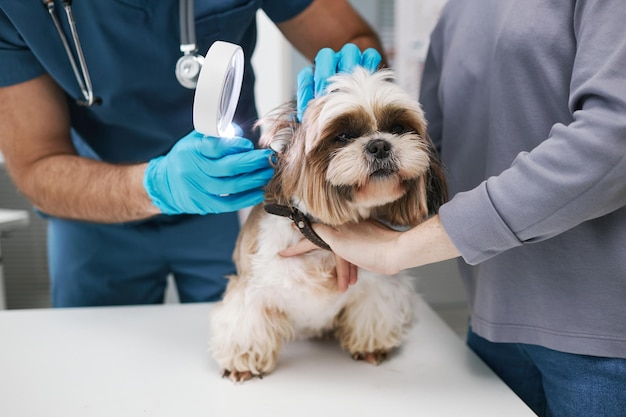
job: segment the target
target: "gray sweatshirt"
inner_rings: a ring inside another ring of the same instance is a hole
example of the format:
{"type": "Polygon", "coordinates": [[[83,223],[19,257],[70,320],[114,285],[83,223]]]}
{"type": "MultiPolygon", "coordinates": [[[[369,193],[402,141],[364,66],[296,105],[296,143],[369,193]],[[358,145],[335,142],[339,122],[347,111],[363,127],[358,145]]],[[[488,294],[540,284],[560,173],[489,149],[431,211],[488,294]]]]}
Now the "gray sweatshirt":
{"type": "Polygon", "coordinates": [[[453,198],[440,208],[441,221],[464,258],[461,267],[472,311],[471,324],[475,332],[492,341],[536,344],[571,353],[626,358],[626,4],[621,0],[449,0],[433,33],[422,85],[421,99],[429,124],[429,133],[441,152],[453,198]]]}

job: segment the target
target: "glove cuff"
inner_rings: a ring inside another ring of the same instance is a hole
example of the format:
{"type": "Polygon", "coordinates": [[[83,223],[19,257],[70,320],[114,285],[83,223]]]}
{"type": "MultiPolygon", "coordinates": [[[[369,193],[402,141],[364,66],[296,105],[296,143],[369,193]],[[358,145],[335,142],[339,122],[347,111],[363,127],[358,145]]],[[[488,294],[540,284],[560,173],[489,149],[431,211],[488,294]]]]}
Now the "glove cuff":
{"type": "MultiPolygon", "coordinates": [[[[152,205],[158,208],[162,213],[167,215],[180,214],[176,209],[164,201],[164,192],[161,188],[165,187],[169,190],[169,187],[166,176],[162,175],[159,169],[159,162],[165,157],[161,156],[150,160],[145,170],[142,183],[151,201],[152,205]]],[[[170,193],[166,189],[165,193],[170,193]]]]}

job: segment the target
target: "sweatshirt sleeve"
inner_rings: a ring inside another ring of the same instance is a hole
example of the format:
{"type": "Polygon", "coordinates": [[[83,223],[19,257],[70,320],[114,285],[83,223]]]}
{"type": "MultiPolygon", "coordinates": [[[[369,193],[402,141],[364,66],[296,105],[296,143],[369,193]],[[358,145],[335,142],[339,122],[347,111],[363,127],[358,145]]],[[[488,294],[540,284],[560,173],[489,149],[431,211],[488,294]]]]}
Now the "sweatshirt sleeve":
{"type": "Polygon", "coordinates": [[[513,247],[549,239],[582,223],[618,210],[626,205],[626,92],[626,9],[613,2],[578,0],[575,5],[572,26],[577,45],[571,79],[568,105],[573,117],[570,124],[555,124],[544,141],[529,152],[521,152],[511,166],[499,175],[491,177],[474,189],[457,194],[451,201],[441,207],[440,214],[444,227],[468,263],[477,264],[513,247]]]}

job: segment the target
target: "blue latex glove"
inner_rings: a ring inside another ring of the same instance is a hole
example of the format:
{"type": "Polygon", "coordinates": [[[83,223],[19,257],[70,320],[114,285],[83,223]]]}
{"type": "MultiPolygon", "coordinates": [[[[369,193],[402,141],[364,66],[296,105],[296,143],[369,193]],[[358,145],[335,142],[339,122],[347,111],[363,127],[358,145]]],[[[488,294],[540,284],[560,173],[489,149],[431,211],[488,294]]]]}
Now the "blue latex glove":
{"type": "Polygon", "coordinates": [[[329,48],[322,49],[317,53],[314,63],[314,68],[310,66],[306,67],[299,72],[297,79],[298,84],[297,97],[297,116],[299,121],[302,121],[302,117],[309,101],[314,98],[324,94],[328,83],[328,78],[338,73],[353,71],[356,66],[361,66],[373,73],[378,69],[382,58],[379,52],[372,48],[368,48],[362,53],[356,45],[352,44],[345,44],[339,52],[335,52],[329,48]]]}
{"type": "Polygon", "coordinates": [[[143,184],[154,205],[166,214],[180,214],[184,213],[197,214],[232,212],[261,202],[264,196],[262,188],[272,176],[274,171],[269,162],[272,153],[271,149],[255,150],[252,142],[247,139],[239,137],[231,138],[219,138],[204,136],[195,130],[178,141],[167,155],[153,159],[149,162],[144,175],[143,184]]]}

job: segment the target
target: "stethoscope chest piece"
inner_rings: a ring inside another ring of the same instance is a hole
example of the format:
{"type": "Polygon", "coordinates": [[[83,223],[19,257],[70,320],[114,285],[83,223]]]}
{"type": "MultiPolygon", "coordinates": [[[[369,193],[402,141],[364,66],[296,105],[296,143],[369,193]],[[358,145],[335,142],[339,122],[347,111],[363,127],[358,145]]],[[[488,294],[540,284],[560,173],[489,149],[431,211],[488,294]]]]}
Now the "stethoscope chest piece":
{"type": "Polygon", "coordinates": [[[179,83],[186,88],[192,89],[196,87],[197,81],[205,58],[197,54],[187,54],[180,57],[177,62],[175,71],[176,77],[179,83]]]}

